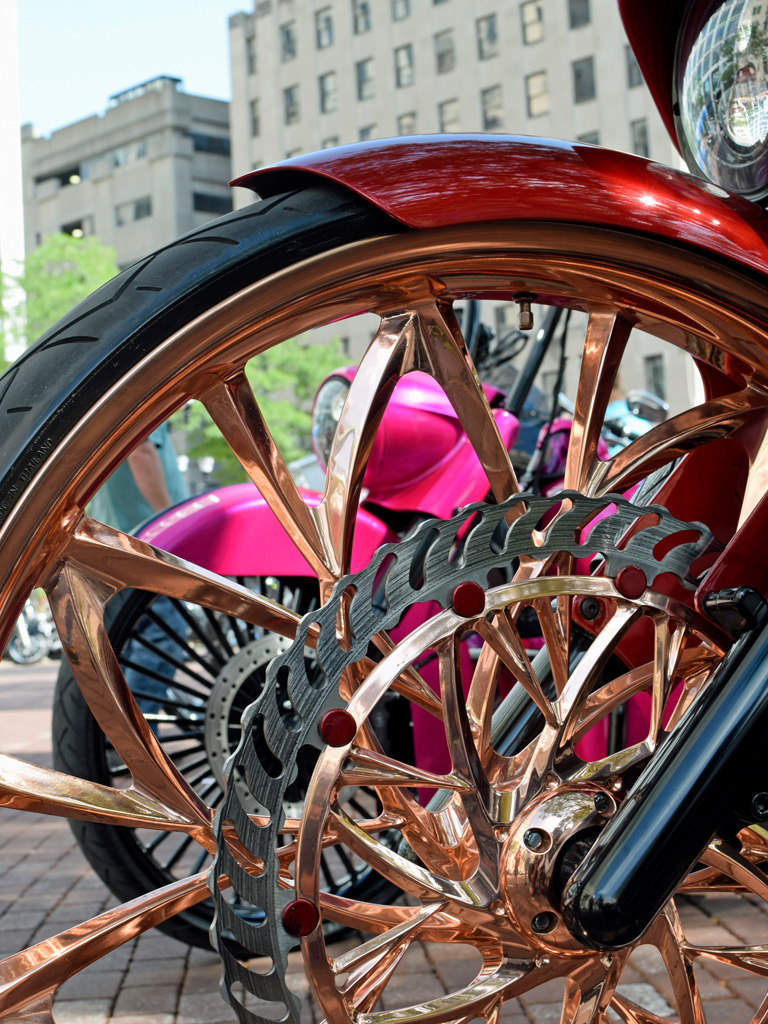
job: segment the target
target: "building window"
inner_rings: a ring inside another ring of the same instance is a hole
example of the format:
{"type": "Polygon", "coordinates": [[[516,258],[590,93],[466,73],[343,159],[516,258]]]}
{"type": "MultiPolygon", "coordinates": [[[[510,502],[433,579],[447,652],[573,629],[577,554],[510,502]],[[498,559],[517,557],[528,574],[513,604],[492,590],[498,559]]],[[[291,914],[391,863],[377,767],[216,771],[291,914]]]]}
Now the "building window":
{"type": "Polygon", "coordinates": [[[665,367],[663,355],[658,354],[644,357],[644,363],[645,383],[648,391],[665,401],[667,393],[665,367]]]}
{"type": "Polygon", "coordinates": [[[360,129],[358,135],[360,141],[366,141],[375,138],[377,134],[377,124],[370,124],[360,129]]]}
{"type": "Polygon", "coordinates": [[[120,204],[114,208],[115,227],[119,227],[128,224],[129,222],[144,219],[152,215],[152,203],[150,195],[136,200],[120,204]]]}
{"type": "Polygon", "coordinates": [[[315,27],[316,45],[318,49],[330,47],[333,43],[333,24],[331,7],[325,7],[315,11],[315,27]]]}
{"type": "Polygon", "coordinates": [[[413,46],[408,44],[397,48],[394,50],[395,60],[396,86],[400,88],[412,85],[414,80],[414,63],[413,46]]]}
{"type": "Polygon", "coordinates": [[[320,108],[322,113],[328,113],[336,110],[338,105],[337,76],[335,70],[319,76],[320,108]]]}
{"type": "Polygon", "coordinates": [[[371,10],[369,0],[352,0],[354,33],[358,35],[370,31],[372,26],[371,19],[371,10]]]}
{"type": "Polygon", "coordinates": [[[416,133],[416,112],[412,111],[399,115],[397,119],[397,130],[399,135],[410,135],[416,133]]]}
{"type": "Polygon", "coordinates": [[[599,145],[600,141],[599,132],[594,131],[592,132],[584,133],[577,136],[577,141],[583,143],[594,145],[599,145]]]}
{"type": "Polygon", "coordinates": [[[292,20],[281,25],[279,29],[280,47],[281,62],[288,62],[296,58],[297,54],[297,34],[296,21],[292,20]]]}
{"type": "Polygon", "coordinates": [[[631,144],[633,152],[639,156],[649,158],[650,156],[647,119],[641,118],[630,123],[631,144]]]}
{"type": "Polygon", "coordinates": [[[439,127],[441,132],[457,132],[459,129],[459,100],[455,98],[443,102],[439,104],[438,109],[439,127]]]}
{"type": "Polygon", "coordinates": [[[569,6],[569,24],[571,29],[579,28],[590,23],[591,19],[590,12],[590,5],[589,0],[568,0],[569,6]]]}
{"type": "Polygon", "coordinates": [[[410,0],[391,0],[392,20],[397,21],[402,20],[408,17],[411,13],[410,0]]]}
{"type": "Polygon", "coordinates": [[[596,93],[594,70],[594,61],[592,57],[588,57],[572,63],[573,76],[574,102],[579,103],[594,100],[596,93]]]}
{"type": "Polygon", "coordinates": [[[300,146],[291,149],[286,152],[285,159],[290,159],[300,155],[303,153],[303,148],[300,146]]]}
{"type": "Polygon", "coordinates": [[[374,63],[372,57],[356,63],[356,73],[357,95],[358,100],[363,100],[373,98],[375,94],[374,63]]]}
{"type": "Polygon", "coordinates": [[[194,211],[221,215],[232,211],[233,207],[232,198],[230,194],[221,195],[193,192],[193,207],[194,211]]]}
{"type": "Polygon", "coordinates": [[[260,133],[260,120],[259,99],[252,99],[249,105],[250,127],[251,137],[257,137],[260,133]]]}
{"type": "Polygon", "coordinates": [[[201,152],[205,152],[217,155],[230,156],[230,139],[225,136],[211,135],[200,133],[190,132],[190,137],[193,143],[193,150],[201,152]]]}
{"type": "Polygon", "coordinates": [[[500,84],[481,90],[481,100],[483,123],[483,129],[487,131],[496,131],[501,129],[503,125],[503,117],[502,90],[500,84]]]}
{"type": "Polygon", "coordinates": [[[637,87],[643,85],[643,77],[638,63],[630,46],[626,44],[625,48],[626,62],[627,84],[629,88],[637,87]]]}
{"type": "Polygon", "coordinates": [[[550,112],[550,100],[546,71],[542,71],[526,76],[525,81],[528,117],[534,117],[546,114],[550,112]]]}
{"type": "Polygon", "coordinates": [[[477,19],[476,24],[478,51],[478,56],[480,60],[486,60],[498,56],[498,44],[497,19],[495,14],[490,15],[477,19]]]}
{"type": "Polygon", "coordinates": [[[433,5],[437,5],[443,3],[448,1],[446,0],[433,0],[433,5]]]}
{"type": "Polygon", "coordinates": [[[526,45],[530,45],[543,40],[544,36],[543,5],[540,0],[526,0],[521,6],[522,30],[523,40],[526,45]]]}
{"type": "Polygon", "coordinates": [[[338,134],[333,136],[329,136],[322,140],[321,145],[321,149],[326,149],[333,148],[339,145],[339,138],[338,134]]]}
{"type": "Polygon", "coordinates": [[[256,35],[249,35],[246,40],[246,57],[247,73],[251,75],[255,74],[257,69],[257,60],[256,39],[256,35]]]}
{"type": "MultiPolygon", "coordinates": [[[[82,220],[78,220],[61,226],[61,233],[69,235],[75,238],[83,238],[85,234],[84,224],[82,220]]],[[[115,211],[117,222],[117,207],[115,211]]]]}
{"type": "Polygon", "coordinates": [[[297,85],[283,89],[284,123],[289,124],[297,122],[300,116],[299,107],[299,87],[297,85]]]}
{"type": "Polygon", "coordinates": [[[436,69],[438,74],[454,71],[456,60],[454,38],[454,31],[450,29],[436,34],[434,38],[436,61],[436,69]]]}

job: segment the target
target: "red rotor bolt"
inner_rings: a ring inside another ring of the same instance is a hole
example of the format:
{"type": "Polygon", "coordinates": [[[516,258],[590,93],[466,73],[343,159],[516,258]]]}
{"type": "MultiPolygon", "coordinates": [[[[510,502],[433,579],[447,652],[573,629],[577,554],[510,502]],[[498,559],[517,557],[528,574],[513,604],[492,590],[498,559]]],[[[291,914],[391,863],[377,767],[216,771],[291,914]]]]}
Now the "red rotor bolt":
{"type": "Polygon", "coordinates": [[[354,718],[348,711],[341,709],[332,709],[323,716],[319,726],[319,733],[324,742],[332,747],[344,747],[352,741],[357,731],[357,724],[354,718]]]}
{"type": "Polygon", "coordinates": [[[482,613],[485,607],[485,592],[481,586],[471,581],[466,581],[455,588],[452,595],[452,608],[458,614],[466,618],[478,616],[482,613]]]}
{"type": "Polygon", "coordinates": [[[645,574],[639,567],[630,565],[622,568],[617,575],[615,579],[615,585],[620,594],[629,599],[637,599],[643,594],[647,587],[647,582],[645,574]]]}
{"type": "Polygon", "coordinates": [[[304,899],[296,899],[286,906],[282,915],[282,921],[285,931],[292,936],[301,937],[310,934],[318,925],[320,917],[317,907],[311,901],[304,899]]]}

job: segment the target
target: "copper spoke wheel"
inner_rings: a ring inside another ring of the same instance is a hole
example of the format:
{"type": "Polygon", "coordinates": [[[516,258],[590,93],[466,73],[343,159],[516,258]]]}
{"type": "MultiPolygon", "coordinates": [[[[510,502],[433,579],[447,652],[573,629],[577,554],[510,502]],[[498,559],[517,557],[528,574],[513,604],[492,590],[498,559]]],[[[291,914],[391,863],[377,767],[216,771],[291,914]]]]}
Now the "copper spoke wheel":
{"type": "MultiPolygon", "coordinates": [[[[137,441],[193,396],[204,404],[316,577],[323,601],[350,570],[355,521],[366,465],[383,411],[399,377],[416,369],[429,374],[446,390],[499,503],[517,492],[516,477],[453,315],[453,301],[475,295],[506,300],[532,292],[542,304],[570,306],[589,315],[566,486],[595,497],[625,489],[684,455],[676,474],[695,478],[709,457],[728,474],[730,500],[718,519],[714,499],[691,512],[670,507],[671,514],[730,536],[744,513],[750,475],[759,480],[768,362],[767,289],[701,257],[646,238],[579,226],[494,224],[410,233],[335,187],[320,185],[231,214],[128,270],[48,333],[0,382],[0,410],[9,443],[0,468],[0,570],[4,640],[33,585],[45,587],[74,676],[93,714],[131,778],[124,788],[90,783],[1,755],[0,791],[5,806],[131,828],[185,833],[201,850],[229,858],[241,875],[184,878],[0,963],[0,1018],[50,1020],[53,995],[62,982],[121,943],[233,882],[265,876],[264,863],[244,842],[240,822],[213,830],[211,807],[178,771],[147,724],[125,681],[103,620],[111,597],[130,587],[197,605],[287,638],[297,636],[299,614],[240,585],[89,519],[84,512],[88,498],[137,441]],[[249,358],[304,332],[365,311],[381,321],[348,395],[330,455],[325,494],[316,508],[306,507],[270,434],[243,369],[249,358]],[[616,370],[637,327],[697,357],[705,391],[701,405],[659,426],[607,463],[597,459],[596,442],[616,370]]],[[[319,903],[321,914],[357,926],[365,916],[371,935],[356,952],[328,953],[316,932],[304,941],[313,982],[329,1019],[378,1019],[395,966],[415,939],[471,945],[480,957],[476,980],[451,1002],[416,1004],[394,1020],[498,1021],[503,1002],[551,978],[564,978],[563,1020],[599,1020],[610,1002],[624,1020],[654,1020],[616,996],[621,957],[608,969],[572,950],[556,924],[545,934],[531,928],[539,906],[518,907],[509,854],[523,816],[547,815],[546,778],[551,771],[577,804],[611,790],[615,764],[581,760],[573,750],[582,735],[635,692],[651,694],[651,727],[625,760],[639,765],[652,756],[680,673],[683,703],[705,682],[722,653],[722,638],[710,633],[681,594],[650,588],[638,604],[620,596],[608,576],[596,586],[613,615],[578,669],[571,671],[569,614],[592,584],[570,571],[569,555],[549,560],[560,572],[548,584],[532,550],[511,590],[490,590],[489,607],[500,615],[476,627],[485,642],[465,705],[453,638],[465,627],[447,610],[425,634],[396,645],[383,630],[370,638],[384,660],[358,660],[344,675],[336,704],[352,699],[360,729],[352,757],[323,753],[304,816],[279,826],[280,880],[270,906],[284,906],[299,894],[319,903]],[[440,722],[453,767],[439,774],[383,758],[366,718],[380,687],[389,688],[440,722]],[[405,902],[370,910],[319,897],[312,857],[321,846],[345,845],[401,889],[405,902]],[[500,663],[520,680],[541,717],[535,737],[511,755],[490,738],[500,663]],[[650,623],[657,653],[613,676],[594,675],[638,616],[650,623]],[[521,651],[513,610],[522,602],[534,606],[547,642],[554,694],[521,651]],[[339,788],[363,780],[376,786],[384,813],[361,824],[340,812],[339,788]],[[418,653],[431,647],[438,657],[441,693],[435,695],[412,664],[418,653]],[[412,793],[423,788],[449,793],[441,809],[427,811],[412,793]],[[407,845],[387,857],[379,837],[383,829],[400,828],[407,845]],[[552,949],[545,965],[530,954],[533,947],[552,949]]],[[[673,909],[645,937],[659,948],[673,975],[680,1019],[698,1020],[698,998],[677,965],[689,956],[673,909]]],[[[336,616],[341,647],[352,647],[355,597],[336,616]]],[[[301,645],[321,648],[325,638],[310,623],[301,645]]],[[[755,958],[736,952],[730,959],[758,975],[755,958]]],[[[720,859],[714,867],[729,885],[737,871],[720,859]]],[[[295,939],[283,935],[277,965],[295,939]]],[[[664,504],[669,482],[654,497],[664,504]]]]}

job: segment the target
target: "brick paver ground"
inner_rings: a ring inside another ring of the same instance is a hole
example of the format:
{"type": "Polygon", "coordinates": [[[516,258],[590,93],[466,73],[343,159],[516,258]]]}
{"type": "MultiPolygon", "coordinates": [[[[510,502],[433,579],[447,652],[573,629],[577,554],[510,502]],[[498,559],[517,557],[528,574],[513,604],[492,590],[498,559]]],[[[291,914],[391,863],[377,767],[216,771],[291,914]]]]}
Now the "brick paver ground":
{"type": "MultiPolygon", "coordinates": [[[[56,995],[55,1016],[59,1024],[232,1024],[235,1016],[218,991],[220,967],[213,951],[190,949],[157,932],[146,932],[66,982],[56,995]]],[[[0,812],[0,958],[49,937],[116,904],[114,900],[90,869],[73,840],[66,821],[2,808],[0,812]]],[[[698,897],[680,902],[680,911],[689,940],[700,945],[728,945],[768,943],[768,914],[755,899],[724,895],[704,900],[698,897]]],[[[385,1006],[391,1009],[441,995],[473,977],[477,953],[464,947],[423,943],[411,948],[398,971],[396,987],[390,987],[385,1006]]],[[[0,719],[5,737],[14,736],[20,756],[49,763],[41,717],[35,709],[25,708],[19,680],[27,684],[26,699],[48,700],[56,667],[23,676],[11,675],[5,665],[0,666],[0,719]],[[7,714],[11,716],[14,732],[6,731],[7,714]]],[[[766,982],[724,964],[711,962],[697,969],[697,980],[707,1004],[708,1024],[734,1024],[751,1020],[765,993],[766,982]]],[[[657,950],[647,946],[635,951],[623,976],[620,991],[661,1016],[671,1013],[672,995],[668,976],[657,950]]],[[[560,1021],[562,984],[551,983],[505,1005],[499,1024],[543,1024],[560,1021]]],[[[294,991],[308,993],[308,985],[299,953],[290,955],[294,991]]],[[[320,1016],[308,998],[303,1011],[304,1024],[314,1024],[320,1016]]]]}

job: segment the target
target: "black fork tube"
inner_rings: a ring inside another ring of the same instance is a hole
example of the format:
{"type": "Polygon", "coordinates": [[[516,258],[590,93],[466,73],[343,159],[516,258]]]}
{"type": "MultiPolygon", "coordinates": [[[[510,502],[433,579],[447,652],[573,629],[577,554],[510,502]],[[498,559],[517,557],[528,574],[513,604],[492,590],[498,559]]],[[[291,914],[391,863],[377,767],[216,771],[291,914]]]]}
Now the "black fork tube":
{"type": "Polygon", "coordinates": [[[747,808],[755,793],[768,787],[768,623],[738,639],[682,722],[651,761],[597,841],[590,854],[571,877],[567,887],[564,916],[572,933],[592,948],[609,951],[629,945],[639,939],[677,889],[719,827],[726,822],[736,807],[747,808]]]}

